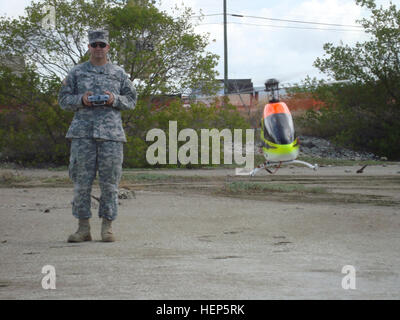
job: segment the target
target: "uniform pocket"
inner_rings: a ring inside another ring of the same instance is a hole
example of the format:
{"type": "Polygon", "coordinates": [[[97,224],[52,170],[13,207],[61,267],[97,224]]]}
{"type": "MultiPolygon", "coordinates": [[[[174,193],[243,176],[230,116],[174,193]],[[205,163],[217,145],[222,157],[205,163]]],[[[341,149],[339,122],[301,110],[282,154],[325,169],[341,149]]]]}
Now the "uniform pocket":
{"type": "Polygon", "coordinates": [[[98,155],[99,165],[99,175],[100,181],[106,183],[114,185],[118,183],[122,175],[123,147],[122,142],[110,141],[105,141],[101,143],[101,150],[98,155]]]}
{"type": "Polygon", "coordinates": [[[78,174],[79,157],[80,147],[80,139],[71,139],[70,157],[69,168],[68,166],[69,172],[69,176],[72,181],[75,182],[78,174]]]}
{"type": "Polygon", "coordinates": [[[123,154],[123,143],[121,142],[114,142],[114,153],[115,157],[113,159],[113,167],[112,171],[113,179],[118,184],[122,176],[122,172],[123,154]]]}
{"type": "Polygon", "coordinates": [[[72,181],[75,181],[77,173],[77,169],[76,171],[77,165],[77,160],[71,152],[70,159],[69,168],[68,166],[69,172],[69,176],[72,181]]]}

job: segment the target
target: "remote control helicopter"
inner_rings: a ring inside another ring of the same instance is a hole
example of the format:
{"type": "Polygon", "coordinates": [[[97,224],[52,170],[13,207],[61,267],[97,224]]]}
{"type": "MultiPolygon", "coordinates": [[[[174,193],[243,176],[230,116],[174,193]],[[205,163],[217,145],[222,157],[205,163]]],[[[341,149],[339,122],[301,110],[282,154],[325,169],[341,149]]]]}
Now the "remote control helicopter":
{"type": "Polygon", "coordinates": [[[262,150],[266,161],[251,171],[249,175],[253,176],[259,171],[264,169],[272,175],[283,165],[290,164],[302,164],[314,170],[318,170],[318,164],[313,165],[304,161],[296,160],[299,154],[300,141],[295,135],[293,120],[289,109],[285,103],[280,101],[279,92],[279,81],[275,79],[270,79],[265,82],[265,91],[269,93],[269,103],[265,105],[261,122],[261,133],[262,150]],[[275,171],[269,170],[269,167],[275,167],[275,171]]]}

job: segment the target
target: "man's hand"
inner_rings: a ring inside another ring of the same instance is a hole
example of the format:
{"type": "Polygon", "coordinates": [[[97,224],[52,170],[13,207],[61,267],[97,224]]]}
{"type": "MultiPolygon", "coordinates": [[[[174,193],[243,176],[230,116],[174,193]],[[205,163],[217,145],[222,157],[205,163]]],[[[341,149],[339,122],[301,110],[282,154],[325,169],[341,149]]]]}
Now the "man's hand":
{"type": "Polygon", "coordinates": [[[83,95],[82,100],[83,104],[86,106],[92,107],[93,106],[92,101],[91,103],[88,99],[89,96],[93,95],[93,92],[89,92],[91,91],[87,92],[83,95]]]}
{"type": "Polygon", "coordinates": [[[112,93],[109,91],[104,91],[105,94],[109,95],[109,98],[107,102],[106,101],[106,105],[112,106],[113,102],[114,103],[115,98],[113,94],[114,93],[112,93]]]}

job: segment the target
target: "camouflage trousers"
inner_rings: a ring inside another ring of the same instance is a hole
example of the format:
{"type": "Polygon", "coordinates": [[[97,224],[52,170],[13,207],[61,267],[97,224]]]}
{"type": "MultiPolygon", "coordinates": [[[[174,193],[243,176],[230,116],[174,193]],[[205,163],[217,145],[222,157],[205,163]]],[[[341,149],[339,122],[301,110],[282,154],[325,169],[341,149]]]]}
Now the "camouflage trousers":
{"type": "Polygon", "coordinates": [[[74,195],[72,205],[72,215],[79,219],[91,218],[91,197],[92,185],[98,171],[101,194],[98,214],[100,218],[104,217],[110,220],[116,220],[118,209],[118,186],[122,173],[123,151],[123,142],[82,138],[71,140],[71,146],[69,170],[69,175],[74,184],[74,195]]]}

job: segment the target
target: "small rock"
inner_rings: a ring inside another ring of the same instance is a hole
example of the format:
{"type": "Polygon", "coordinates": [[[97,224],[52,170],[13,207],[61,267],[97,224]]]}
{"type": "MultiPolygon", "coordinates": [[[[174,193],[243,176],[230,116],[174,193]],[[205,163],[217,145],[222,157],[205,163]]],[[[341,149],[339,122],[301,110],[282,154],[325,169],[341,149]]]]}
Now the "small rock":
{"type": "Polygon", "coordinates": [[[326,157],[333,159],[340,160],[354,160],[358,161],[363,160],[371,160],[377,158],[374,154],[366,152],[355,151],[340,147],[334,145],[327,140],[321,138],[308,136],[299,136],[300,142],[300,150],[302,155],[325,158],[326,157]]]}
{"type": "Polygon", "coordinates": [[[44,213],[49,213],[50,211],[50,209],[48,208],[44,210],[44,213]]]}
{"type": "Polygon", "coordinates": [[[125,189],[120,189],[118,193],[118,198],[121,199],[131,199],[136,198],[135,195],[134,191],[129,190],[125,189]]]}
{"type": "Polygon", "coordinates": [[[386,157],[381,157],[380,160],[382,161],[386,161],[389,159],[386,157]]]}

